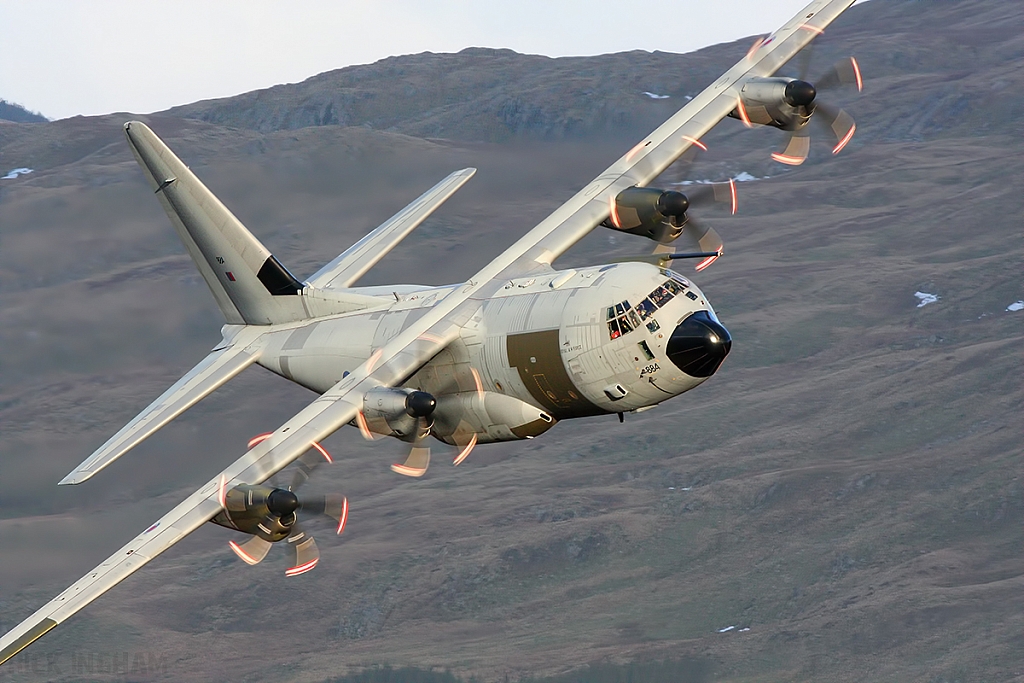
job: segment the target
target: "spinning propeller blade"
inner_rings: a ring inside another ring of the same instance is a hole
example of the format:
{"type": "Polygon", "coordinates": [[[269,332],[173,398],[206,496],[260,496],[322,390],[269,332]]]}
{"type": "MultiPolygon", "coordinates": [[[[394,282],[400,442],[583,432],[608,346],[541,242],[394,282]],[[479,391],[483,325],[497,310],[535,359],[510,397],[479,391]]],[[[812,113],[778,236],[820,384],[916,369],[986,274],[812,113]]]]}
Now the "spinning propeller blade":
{"type": "Polygon", "coordinates": [[[307,572],[313,569],[319,561],[320,554],[317,546],[313,538],[302,531],[298,524],[295,524],[291,533],[286,540],[293,553],[293,565],[285,571],[286,576],[293,577],[307,572]]]}
{"type": "Polygon", "coordinates": [[[264,559],[270,550],[272,543],[263,539],[258,536],[252,536],[249,540],[240,545],[233,541],[229,541],[229,546],[239,558],[249,565],[256,565],[264,559]]]}
{"type": "MultiPolygon", "coordinates": [[[[855,86],[860,93],[863,89],[863,79],[858,62],[852,57],[844,58],[832,66],[812,84],[804,80],[809,69],[813,42],[797,56],[799,64],[799,78],[787,85],[786,98],[788,103],[802,111],[803,121],[807,122],[807,117],[828,129],[835,136],[836,142],[832,149],[832,154],[837,154],[848,145],[857,129],[852,117],[842,109],[818,99],[817,95],[824,91],[846,86],[855,86]]],[[[777,162],[794,166],[802,164],[808,156],[810,149],[810,138],[803,123],[794,129],[786,128],[791,131],[785,149],[780,152],[772,152],[771,157],[777,162]]]]}
{"type": "Polygon", "coordinates": [[[391,470],[401,475],[418,478],[424,475],[428,468],[430,460],[430,447],[413,446],[404,464],[391,464],[391,470]]]}

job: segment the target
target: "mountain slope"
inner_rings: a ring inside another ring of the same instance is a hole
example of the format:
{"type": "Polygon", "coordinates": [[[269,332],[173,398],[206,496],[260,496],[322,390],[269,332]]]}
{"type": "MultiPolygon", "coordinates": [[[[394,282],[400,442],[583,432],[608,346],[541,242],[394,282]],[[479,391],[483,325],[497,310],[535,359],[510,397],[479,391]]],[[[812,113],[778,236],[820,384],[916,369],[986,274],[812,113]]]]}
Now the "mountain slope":
{"type": "Polygon", "coordinates": [[[31,123],[46,122],[48,119],[37,113],[31,112],[20,105],[0,99],[0,120],[22,123],[31,123]]]}
{"type": "MultiPolygon", "coordinates": [[[[750,39],[682,55],[641,51],[593,57],[555,59],[503,50],[468,49],[456,54],[421,53],[319,74],[298,84],[282,85],[229,98],[200,102],[171,109],[168,114],[231,126],[266,131],[326,125],[362,126],[419,136],[474,141],[500,141],[512,139],[561,139],[610,134],[643,135],[733,63],[751,43],[750,39]],[[667,99],[652,99],[643,93],[671,96],[667,99]]],[[[939,0],[921,4],[895,0],[873,0],[847,11],[816,44],[811,77],[847,53],[857,55],[873,89],[886,82],[903,91],[901,101],[885,100],[906,115],[904,126],[880,132],[875,124],[892,119],[893,112],[864,112],[861,129],[905,140],[952,131],[962,133],[993,124],[997,129],[1011,120],[1019,131],[1024,120],[1020,99],[1024,78],[1019,66],[1024,45],[1024,8],[1019,3],[939,0]]]]}

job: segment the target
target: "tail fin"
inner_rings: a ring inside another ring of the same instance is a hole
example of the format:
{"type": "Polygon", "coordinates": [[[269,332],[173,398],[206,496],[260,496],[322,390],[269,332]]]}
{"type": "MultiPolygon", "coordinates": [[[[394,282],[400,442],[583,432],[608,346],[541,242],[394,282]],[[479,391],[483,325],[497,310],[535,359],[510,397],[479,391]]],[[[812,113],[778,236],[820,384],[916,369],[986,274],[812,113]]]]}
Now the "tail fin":
{"type": "Polygon", "coordinates": [[[293,321],[309,317],[299,296],[304,284],[296,279],[201,182],[145,124],[133,120],[124,126],[130,146],[182,241],[213,294],[228,323],[261,325],[293,321]]]}

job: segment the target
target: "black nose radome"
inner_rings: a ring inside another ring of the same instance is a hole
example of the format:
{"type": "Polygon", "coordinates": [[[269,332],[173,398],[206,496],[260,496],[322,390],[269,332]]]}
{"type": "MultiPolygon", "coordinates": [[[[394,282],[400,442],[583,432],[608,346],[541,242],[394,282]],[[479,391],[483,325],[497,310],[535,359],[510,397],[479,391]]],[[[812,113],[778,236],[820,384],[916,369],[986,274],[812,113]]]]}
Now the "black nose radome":
{"type": "Polygon", "coordinates": [[[408,396],[406,400],[406,411],[409,416],[419,418],[429,417],[434,411],[436,407],[436,400],[431,394],[420,391],[413,391],[408,396]]]}
{"type": "Polygon", "coordinates": [[[267,507],[273,513],[282,516],[290,515],[296,511],[299,506],[299,502],[295,494],[290,491],[282,489],[276,489],[269,494],[267,501],[267,507]]]}
{"type": "Polygon", "coordinates": [[[812,84],[805,81],[795,80],[788,83],[785,88],[784,97],[787,103],[793,106],[806,106],[812,103],[816,96],[816,89],[812,84]]]}
{"type": "Polygon", "coordinates": [[[731,349],[731,337],[727,329],[711,317],[708,311],[698,311],[689,316],[675,328],[667,345],[667,354],[670,360],[687,375],[698,378],[710,377],[719,367],[731,349]]]}

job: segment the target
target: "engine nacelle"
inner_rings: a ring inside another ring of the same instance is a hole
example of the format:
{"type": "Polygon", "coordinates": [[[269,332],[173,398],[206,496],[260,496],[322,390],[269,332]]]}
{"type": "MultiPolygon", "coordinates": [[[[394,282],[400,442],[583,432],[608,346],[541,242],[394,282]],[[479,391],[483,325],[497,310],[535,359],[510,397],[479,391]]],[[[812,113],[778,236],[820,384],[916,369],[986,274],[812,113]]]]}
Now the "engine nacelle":
{"type": "Polygon", "coordinates": [[[433,435],[443,442],[454,445],[464,445],[475,434],[478,443],[486,443],[527,439],[544,433],[557,422],[554,418],[542,410],[516,398],[494,392],[474,392],[447,395],[439,397],[434,415],[433,435]]]}
{"type": "Polygon", "coordinates": [[[372,432],[407,440],[412,440],[423,436],[425,431],[430,427],[430,418],[436,406],[436,400],[428,393],[407,388],[378,387],[369,391],[364,395],[362,412],[366,428],[372,432]]]}
{"type": "Polygon", "coordinates": [[[684,194],[674,191],[667,191],[655,188],[633,187],[620,192],[613,202],[609,218],[601,224],[606,227],[651,239],[660,243],[670,243],[678,237],[686,224],[686,212],[689,207],[689,200],[684,194]]]}
{"type": "Polygon", "coordinates": [[[264,486],[238,485],[225,492],[224,497],[225,508],[211,520],[215,524],[258,536],[270,542],[274,542],[287,538],[296,520],[295,512],[299,506],[297,498],[291,491],[264,486]]]}
{"type": "Polygon", "coordinates": [[[752,78],[745,83],[740,92],[740,104],[728,115],[750,124],[768,125],[782,129],[792,131],[803,128],[811,118],[816,91],[813,85],[805,81],[789,78],[773,77],[771,78],[752,78]]]}

